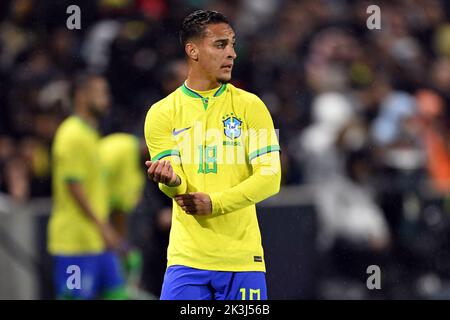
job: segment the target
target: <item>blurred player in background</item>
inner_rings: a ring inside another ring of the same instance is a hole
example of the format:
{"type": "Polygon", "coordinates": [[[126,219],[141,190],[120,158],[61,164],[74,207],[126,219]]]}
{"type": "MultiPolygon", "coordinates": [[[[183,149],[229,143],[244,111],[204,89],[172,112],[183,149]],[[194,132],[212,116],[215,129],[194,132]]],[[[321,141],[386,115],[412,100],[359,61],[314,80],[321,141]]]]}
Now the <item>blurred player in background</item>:
{"type": "Polygon", "coordinates": [[[141,158],[142,153],[141,150],[146,146],[137,137],[131,134],[123,133],[115,133],[104,137],[100,141],[100,154],[101,162],[106,174],[106,181],[109,205],[111,215],[110,219],[113,226],[119,234],[122,240],[121,247],[119,248],[127,278],[128,293],[130,297],[141,298],[147,297],[139,288],[140,279],[142,268],[142,257],[140,251],[136,248],[132,247],[128,240],[128,215],[132,213],[141,199],[145,180],[145,176],[141,167],[142,163],[141,158]]]}
{"type": "Polygon", "coordinates": [[[123,299],[127,297],[119,259],[113,251],[121,247],[121,238],[109,222],[109,203],[105,172],[100,160],[98,122],[108,109],[110,103],[108,83],[102,76],[91,74],[85,74],[76,79],[74,87],[74,114],[66,119],[57,130],[52,150],[53,172],[53,207],[48,228],[48,250],[54,257],[54,277],[57,297],[63,299],[93,299],[97,298],[116,299],[123,299]],[[80,287],[68,287],[69,266],[77,266],[80,271],[80,287]]]}
{"type": "Polygon", "coordinates": [[[140,142],[138,138],[133,135],[125,133],[114,133],[105,137],[100,140],[100,158],[106,174],[107,188],[109,203],[113,224],[123,239],[127,238],[127,229],[126,214],[130,214],[137,205],[141,197],[144,184],[144,176],[140,167],[140,142]]]}
{"type": "Polygon", "coordinates": [[[168,263],[160,299],[251,300],[267,299],[264,258],[256,212],[255,204],[279,192],[281,175],[278,142],[271,117],[264,103],[255,95],[235,87],[229,83],[236,54],[234,49],[235,35],[225,16],[218,12],[199,10],[186,17],[181,30],[181,40],[189,65],[188,77],[184,84],[168,96],[152,106],[147,115],[145,126],[145,135],[152,161],[147,162],[149,177],[159,184],[160,189],[173,200],[172,226],[168,251],[168,263]]]}

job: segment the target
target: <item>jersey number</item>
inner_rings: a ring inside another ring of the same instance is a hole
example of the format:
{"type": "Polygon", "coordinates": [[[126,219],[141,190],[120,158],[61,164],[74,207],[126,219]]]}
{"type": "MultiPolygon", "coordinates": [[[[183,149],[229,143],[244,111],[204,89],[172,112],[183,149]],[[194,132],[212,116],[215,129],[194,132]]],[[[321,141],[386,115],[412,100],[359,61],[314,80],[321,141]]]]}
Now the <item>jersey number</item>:
{"type": "MultiPolygon", "coordinates": [[[[260,291],[260,289],[249,289],[249,293],[248,300],[261,300],[260,291]]],[[[247,300],[246,293],[246,288],[240,288],[240,291],[242,300],[247,300]]]]}
{"type": "Polygon", "coordinates": [[[201,145],[197,148],[199,148],[199,164],[198,173],[204,173],[202,174],[213,173],[217,173],[217,147],[215,146],[205,146],[201,145]]]}

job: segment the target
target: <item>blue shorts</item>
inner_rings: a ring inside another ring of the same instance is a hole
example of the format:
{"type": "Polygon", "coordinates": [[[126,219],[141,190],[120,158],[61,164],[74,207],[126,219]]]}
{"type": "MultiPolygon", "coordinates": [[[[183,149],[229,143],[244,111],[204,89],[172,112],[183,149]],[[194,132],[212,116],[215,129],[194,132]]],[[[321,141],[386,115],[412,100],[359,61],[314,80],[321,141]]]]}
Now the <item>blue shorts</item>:
{"type": "Polygon", "coordinates": [[[182,266],[171,266],[166,270],[160,299],[163,300],[267,300],[267,292],[265,276],[265,272],[230,272],[203,270],[182,266]]]}
{"type": "Polygon", "coordinates": [[[76,299],[94,299],[101,298],[101,296],[111,290],[116,290],[124,286],[124,280],[119,259],[114,252],[107,251],[99,254],[71,256],[54,256],[54,276],[56,295],[59,298],[76,299]]]}

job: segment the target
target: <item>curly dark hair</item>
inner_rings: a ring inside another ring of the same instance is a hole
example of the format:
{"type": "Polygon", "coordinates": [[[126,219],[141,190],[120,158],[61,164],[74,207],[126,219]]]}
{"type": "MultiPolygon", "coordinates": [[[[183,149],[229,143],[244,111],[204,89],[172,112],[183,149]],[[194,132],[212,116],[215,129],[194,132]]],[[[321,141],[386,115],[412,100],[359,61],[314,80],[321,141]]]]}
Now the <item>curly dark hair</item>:
{"type": "Polygon", "coordinates": [[[183,46],[187,43],[188,40],[194,38],[203,36],[203,33],[207,25],[212,24],[224,23],[229,24],[228,19],[223,14],[216,11],[204,10],[197,10],[186,17],[183,22],[180,33],[180,41],[183,46]]]}

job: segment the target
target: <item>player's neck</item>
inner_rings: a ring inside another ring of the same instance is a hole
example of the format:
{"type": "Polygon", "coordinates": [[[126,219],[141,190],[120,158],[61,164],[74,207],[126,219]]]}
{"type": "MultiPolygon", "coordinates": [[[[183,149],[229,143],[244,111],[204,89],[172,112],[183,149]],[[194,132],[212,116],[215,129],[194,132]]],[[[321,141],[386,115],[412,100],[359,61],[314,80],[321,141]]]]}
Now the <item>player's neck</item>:
{"type": "Polygon", "coordinates": [[[85,110],[78,108],[77,108],[75,112],[75,115],[85,122],[90,126],[94,128],[97,128],[97,120],[95,117],[85,110]]]}
{"type": "Polygon", "coordinates": [[[196,77],[190,72],[187,79],[185,83],[188,88],[195,91],[205,91],[212,90],[216,88],[220,87],[221,83],[220,84],[217,80],[213,80],[204,78],[196,77]]]}

